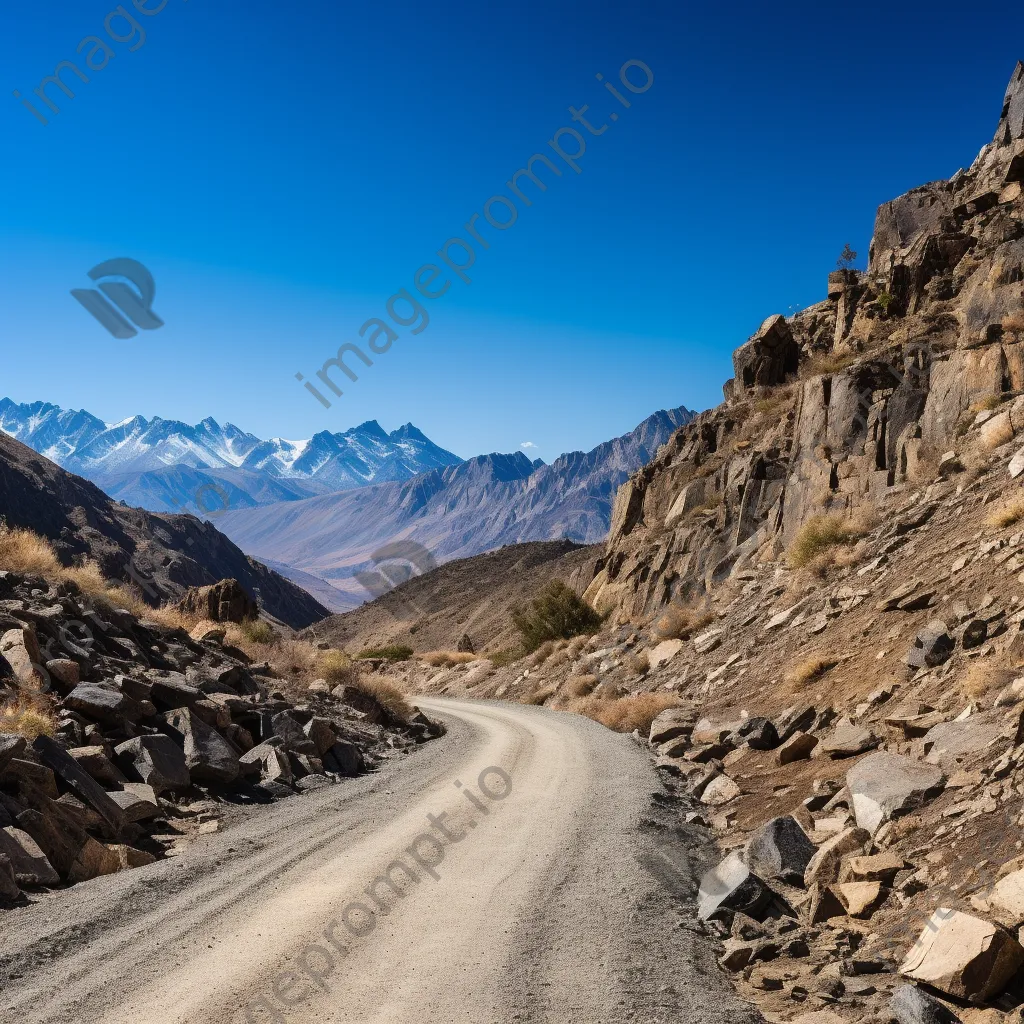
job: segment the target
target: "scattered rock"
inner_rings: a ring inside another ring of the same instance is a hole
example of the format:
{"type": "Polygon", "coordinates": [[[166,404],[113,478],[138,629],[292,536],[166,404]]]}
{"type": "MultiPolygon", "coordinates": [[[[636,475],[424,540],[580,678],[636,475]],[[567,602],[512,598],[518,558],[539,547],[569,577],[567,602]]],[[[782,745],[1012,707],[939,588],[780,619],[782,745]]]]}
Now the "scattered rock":
{"type": "Polygon", "coordinates": [[[1009,981],[1024,963],[1024,950],[1014,938],[997,926],[981,919],[959,912],[942,908],[933,914],[900,968],[900,974],[929,985],[957,999],[976,1001],[985,1001],[1001,993],[1009,981]]]}
{"type": "Polygon", "coordinates": [[[798,822],[791,816],[782,816],[771,820],[754,833],[746,845],[746,861],[752,871],[760,877],[768,880],[777,878],[793,885],[803,885],[804,874],[817,849],[798,822]]]}
{"type": "Polygon", "coordinates": [[[961,1020],[937,999],[918,987],[910,985],[901,985],[894,992],[890,1000],[889,1007],[898,1024],[961,1024],[961,1020]]]}
{"type": "Polygon", "coordinates": [[[854,812],[858,825],[872,835],[886,822],[895,816],[921,806],[940,792],[946,780],[942,771],[931,765],[889,752],[875,752],[861,759],[847,774],[847,785],[851,794],[854,812]]]}

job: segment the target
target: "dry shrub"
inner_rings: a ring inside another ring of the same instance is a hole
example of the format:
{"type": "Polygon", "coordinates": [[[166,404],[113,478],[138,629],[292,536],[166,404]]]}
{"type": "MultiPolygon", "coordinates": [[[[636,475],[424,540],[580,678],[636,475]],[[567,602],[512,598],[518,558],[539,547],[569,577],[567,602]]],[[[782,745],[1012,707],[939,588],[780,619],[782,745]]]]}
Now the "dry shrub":
{"type": "Polygon", "coordinates": [[[983,411],[991,411],[997,408],[1001,405],[1003,400],[1001,396],[992,394],[979,401],[974,403],[969,407],[968,412],[972,417],[983,411]]]}
{"type": "Polygon", "coordinates": [[[49,541],[33,532],[22,528],[9,528],[5,526],[0,529],[0,569],[24,575],[33,575],[55,580],[61,575],[63,569],[49,541]]]}
{"type": "Polygon", "coordinates": [[[565,687],[566,691],[571,698],[582,698],[590,695],[598,683],[598,676],[593,674],[585,674],[577,676],[571,676],[566,680],[565,687]]]}
{"type": "Polygon", "coordinates": [[[976,700],[982,699],[992,690],[1005,688],[1018,676],[1018,672],[1001,661],[988,661],[977,659],[970,663],[966,674],[961,684],[961,690],[966,697],[976,700]]]}
{"type": "Polygon", "coordinates": [[[538,686],[523,695],[521,702],[529,705],[542,706],[557,692],[557,684],[547,684],[538,686]]]}
{"type": "Polygon", "coordinates": [[[631,654],[626,661],[626,667],[628,671],[635,675],[644,675],[650,671],[650,665],[648,653],[644,651],[631,654]]]}
{"type": "Polygon", "coordinates": [[[684,604],[672,604],[656,619],[652,632],[658,640],[685,639],[703,629],[715,620],[714,614],[706,609],[698,609],[684,604]]]}
{"type": "Polygon", "coordinates": [[[446,651],[435,651],[416,655],[420,660],[432,667],[450,667],[461,664],[466,664],[478,659],[478,655],[466,652],[446,651]]]}
{"type": "Polygon", "coordinates": [[[986,519],[986,524],[989,528],[998,530],[1010,527],[1024,519],[1024,495],[1014,497],[1005,502],[998,508],[992,511],[986,519]]]}
{"type": "Polygon", "coordinates": [[[640,693],[635,695],[610,699],[593,696],[581,700],[570,706],[571,710],[591,718],[614,731],[628,733],[638,730],[643,734],[649,732],[651,724],[658,714],[670,707],[678,706],[681,702],[678,697],[665,694],[640,693]]]}
{"type": "Polygon", "coordinates": [[[170,629],[181,629],[189,633],[202,623],[207,622],[211,625],[216,626],[223,624],[213,622],[196,613],[186,613],[182,611],[175,605],[165,605],[158,608],[147,608],[144,618],[170,629]]]}
{"type": "Polygon", "coordinates": [[[41,696],[34,697],[21,693],[0,708],[0,734],[19,734],[31,741],[40,735],[52,737],[56,734],[56,721],[52,706],[47,699],[41,696]]]}
{"type": "Polygon", "coordinates": [[[814,355],[805,361],[800,370],[799,375],[801,379],[808,379],[818,376],[835,374],[850,366],[857,361],[857,355],[853,353],[842,353],[828,352],[814,355]]]}
{"type": "Polygon", "coordinates": [[[318,678],[322,678],[333,686],[340,685],[355,685],[359,678],[359,673],[352,659],[343,651],[332,649],[319,653],[316,659],[315,672],[318,678]]]}
{"type": "Polygon", "coordinates": [[[374,699],[385,708],[394,716],[404,721],[408,721],[415,715],[416,710],[408,701],[405,692],[392,681],[376,676],[357,676],[352,682],[346,684],[374,699]]]}
{"type": "Polygon", "coordinates": [[[239,633],[248,643],[272,647],[276,646],[279,642],[279,637],[271,625],[263,619],[257,618],[244,619],[238,626],[239,633]]]}
{"type": "Polygon", "coordinates": [[[999,430],[994,429],[996,425],[996,420],[990,420],[984,425],[987,429],[987,433],[983,435],[984,439],[983,444],[985,451],[993,451],[1012,440],[1014,436],[1014,432],[1013,428],[1009,422],[1004,422],[999,430]]]}
{"type": "Polygon", "coordinates": [[[527,663],[530,668],[537,668],[544,664],[554,651],[555,647],[554,641],[548,640],[536,649],[529,658],[527,663]]]}
{"type": "Polygon", "coordinates": [[[570,660],[570,656],[567,649],[563,644],[559,644],[547,660],[547,665],[552,668],[567,664],[570,660]]]}
{"type": "Polygon", "coordinates": [[[837,547],[850,546],[870,531],[870,524],[865,520],[829,515],[818,515],[808,519],[800,529],[791,546],[788,557],[790,564],[795,568],[806,568],[821,555],[837,547]]]}
{"type": "Polygon", "coordinates": [[[514,663],[524,656],[522,650],[506,649],[485,654],[482,656],[489,660],[495,668],[501,668],[514,663]]]}
{"type": "Polygon", "coordinates": [[[810,656],[795,666],[787,673],[786,682],[791,692],[800,691],[811,682],[819,678],[839,663],[838,659],[819,656],[810,656]]]}

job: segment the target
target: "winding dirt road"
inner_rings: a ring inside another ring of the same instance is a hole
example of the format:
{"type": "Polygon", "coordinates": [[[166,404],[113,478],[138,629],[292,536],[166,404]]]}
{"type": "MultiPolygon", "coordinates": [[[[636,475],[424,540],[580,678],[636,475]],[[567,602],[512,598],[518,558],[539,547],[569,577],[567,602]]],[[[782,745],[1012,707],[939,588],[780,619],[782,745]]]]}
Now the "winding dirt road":
{"type": "Polygon", "coordinates": [[[260,809],[195,844],[184,856],[55,893],[0,916],[0,1019],[6,1024],[186,1024],[356,1022],[363,1024],[497,1024],[507,1022],[575,1024],[744,1024],[762,1019],[735,996],[716,968],[707,941],[684,926],[694,885],[684,845],[665,830],[678,813],[657,808],[650,795],[660,789],[646,757],[631,741],[582,718],[518,705],[424,700],[422,707],[445,720],[450,733],[370,776],[260,809]]]}

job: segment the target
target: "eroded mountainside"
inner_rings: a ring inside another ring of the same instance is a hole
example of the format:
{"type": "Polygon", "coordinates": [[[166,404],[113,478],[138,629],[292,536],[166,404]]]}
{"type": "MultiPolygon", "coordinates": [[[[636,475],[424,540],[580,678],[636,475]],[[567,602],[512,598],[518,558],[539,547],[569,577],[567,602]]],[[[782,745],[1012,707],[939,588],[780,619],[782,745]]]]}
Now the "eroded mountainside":
{"type": "Polygon", "coordinates": [[[115,503],[96,486],[65,471],[14,439],[0,433],[0,513],[10,527],[23,527],[41,534],[52,542],[60,558],[68,564],[86,557],[97,562],[105,578],[135,585],[150,603],[156,604],[179,598],[189,587],[210,585],[224,578],[237,579],[270,615],[295,628],[302,628],[330,614],[303,589],[244,554],[211,524],[187,515],[157,515],[115,503]]]}
{"type": "Polygon", "coordinates": [[[781,554],[810,515],[871,509],[882,496],[932,479],[944,454],[957,447],[976,410],[1024,389],[1024,69],[1018,65],[1008,89],[996,135],[968,170],[916,189],[879,208],[867,272],[840,270],[829,275],[827,299],[787,320],[775,315],[734,356],[736,376],[725,387],[725,403],[688,423],[617,495],[605,561],[588,594],[599,607],[633,615],[652,611],[674,597],[693,597],[757,560],[781,554]]]}

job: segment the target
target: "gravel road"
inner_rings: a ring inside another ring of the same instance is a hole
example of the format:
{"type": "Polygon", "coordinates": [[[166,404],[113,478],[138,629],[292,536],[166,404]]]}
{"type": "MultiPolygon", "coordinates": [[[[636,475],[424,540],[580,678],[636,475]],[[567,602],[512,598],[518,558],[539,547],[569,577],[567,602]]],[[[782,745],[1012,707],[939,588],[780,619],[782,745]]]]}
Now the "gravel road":
{"type": "Polygon", "coordinates": [[[630,740],[584,718],[518,705],[440,700],[420,703],[449,726],[449,734],[370,776],[247,813],[214,835],[203,837],[183,856],[57,892],[0,915],[0,1021],[21,1024],[179,1024],[358,1022],[362,1024],[498,1024],[504,1022],[575,1024],[744,1024],[762,1019],[736,997],[717,969],[707,940],[691,929],[693,881],[689,853],[669,827],[679,813],[651,799],[660,787],[644,753],[630,740]]]}

